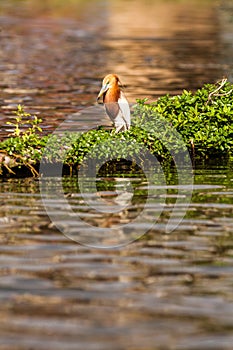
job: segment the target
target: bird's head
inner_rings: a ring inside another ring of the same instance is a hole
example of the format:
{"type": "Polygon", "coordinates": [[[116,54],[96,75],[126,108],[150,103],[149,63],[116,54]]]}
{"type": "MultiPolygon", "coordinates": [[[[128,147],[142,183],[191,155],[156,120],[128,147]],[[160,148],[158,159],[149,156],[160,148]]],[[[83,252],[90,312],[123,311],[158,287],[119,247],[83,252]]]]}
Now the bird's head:
{"type": "Polygon", "coordinates": [[[97,101],[110,89],[118,89],[118,85],[120,82],[119,77],[115,74],[109,74],[103,78],[102,87],[98,95],[97,100],[97,101]]]}

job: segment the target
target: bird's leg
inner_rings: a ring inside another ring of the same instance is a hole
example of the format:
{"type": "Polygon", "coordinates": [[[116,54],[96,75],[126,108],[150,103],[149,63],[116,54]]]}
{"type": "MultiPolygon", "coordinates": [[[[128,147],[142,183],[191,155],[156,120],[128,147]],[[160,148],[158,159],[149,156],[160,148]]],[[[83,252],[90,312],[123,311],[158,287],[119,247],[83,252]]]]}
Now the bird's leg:
{"type": "Polygon", "coordinates": [[[117,133],[121,130],[122,126],[118,126],[115,130],[115,133],[117,133]]]}
{"type": "Polygon", "coordinates": [[[119,125],[117,128],[116,126],[115,133],[118,133],[119,131],[125,131],[126,129],[125,130],[125,125],[119,125]],[[122,129],[123,129],[124,130],[122,130],[122,129]]]}

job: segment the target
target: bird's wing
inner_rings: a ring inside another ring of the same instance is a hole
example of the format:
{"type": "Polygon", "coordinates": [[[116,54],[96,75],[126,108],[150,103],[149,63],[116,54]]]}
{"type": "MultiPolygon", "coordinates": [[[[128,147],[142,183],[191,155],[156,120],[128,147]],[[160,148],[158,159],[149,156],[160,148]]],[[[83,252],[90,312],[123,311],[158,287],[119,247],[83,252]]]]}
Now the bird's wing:
{"type": "Polygon", "coordinates": [[[130,109],[129,104],[123,92],[121,90],[120,94],[120,98],[119,96],[118,102],[120,109],[121,110],[124,121],[126,122],[127,128],[128,129],[130,128],[131,118],[130,113],[130,109]]]}

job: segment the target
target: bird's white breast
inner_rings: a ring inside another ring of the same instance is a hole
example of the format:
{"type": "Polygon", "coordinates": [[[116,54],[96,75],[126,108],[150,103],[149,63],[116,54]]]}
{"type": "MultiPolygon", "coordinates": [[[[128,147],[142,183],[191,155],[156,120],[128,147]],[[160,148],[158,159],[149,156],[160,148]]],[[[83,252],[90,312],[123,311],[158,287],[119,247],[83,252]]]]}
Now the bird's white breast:
{"type": "Polygon", "coordinates": [[[119,107],[119,111],[114,121],[114,122],[116,126],[117,127],[121,125],[125,127],[125,129],[129,129],[130,127],[131,122],[130,109],[129,104],[123,92],[121,90],[120,95],[120,96],[118,100],[119,107]]]}

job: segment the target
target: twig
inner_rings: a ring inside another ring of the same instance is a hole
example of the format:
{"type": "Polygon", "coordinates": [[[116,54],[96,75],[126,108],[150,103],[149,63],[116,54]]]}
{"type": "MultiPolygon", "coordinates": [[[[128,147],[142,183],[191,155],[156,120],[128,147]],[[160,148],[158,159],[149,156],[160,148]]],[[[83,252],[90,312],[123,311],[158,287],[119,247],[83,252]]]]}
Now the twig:
{"type": "Polygon", "coordinates": [[[0,153],[0,158],[1,156],[0,163],[0,168],[2,164],[8,171],[10,173],[15,175],[14,171],[12,171],[8,165],[10,162],[11,161],[15,161],[11,158],[10,158],[5,150],[1,150],[0,153]]]}
{"type": "Polygon", "coordinates": [[[215,96],[225,96],[233,92],[233,89],[229,90],[228,92],[219,94],[215,94],[215,96]]]}
{"type": "Polygon", "coordinates": [[[16,154],[13,154],[13,155],[16,159],[20,159],[23,163],[23,165],[25,165],[31,172],[33,176],[34,177],[39,176],[39,174],[35,168],[29,163],[25,161],[24,157],[16,154]]]}
{"type": "MultiPolygon", "coordinates": [[[[217,92],[221,90],[224,85],[226,84],[227,80],[227,78],[223,78],[220,82],[220,86],[213,91],[209,94],[208,99],[206,103],[206,105],[211,101],[212,103],[212,98],[213,94],[215,96],[220,96],[220,94],[216,94],[217,92]]],[[[226,93],[227,94],[230,92],[226,93]]]]}
{"type": "Polygon", "coordinates": [[[3,163],[4,166],[9,172],[10,173],[14,175],[16,175],[14,171],[11,170],[8,166],[8,165],[3,163]]]}

